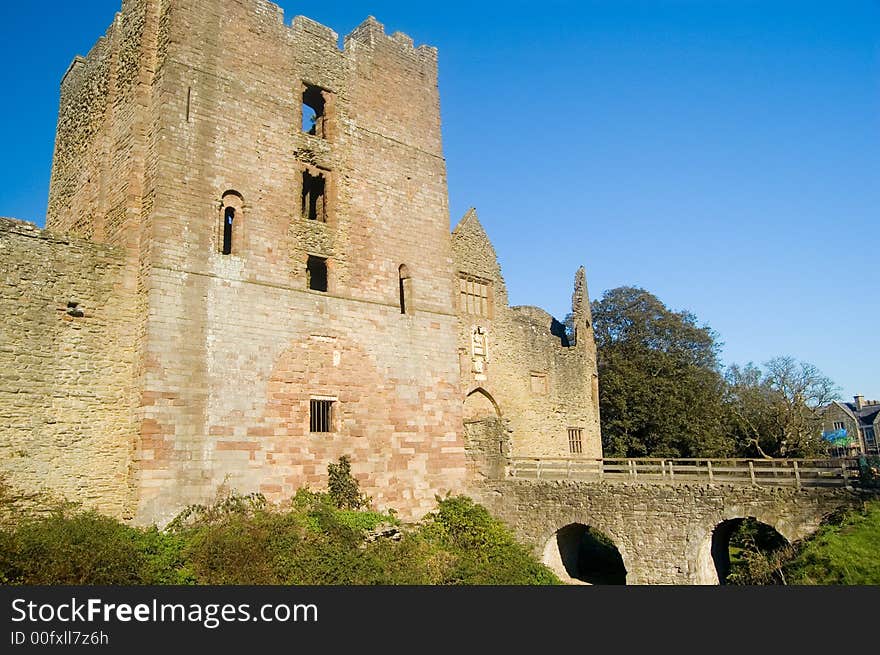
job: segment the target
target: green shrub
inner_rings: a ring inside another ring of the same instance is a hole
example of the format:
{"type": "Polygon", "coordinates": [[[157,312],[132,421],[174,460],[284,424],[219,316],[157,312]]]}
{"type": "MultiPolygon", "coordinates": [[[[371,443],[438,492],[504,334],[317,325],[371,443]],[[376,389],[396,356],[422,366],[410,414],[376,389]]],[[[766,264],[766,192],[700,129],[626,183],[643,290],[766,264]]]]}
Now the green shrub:
{"type": "Polygon", "coordinates": [[[457,496],[438,501],[438,510],[429,517],[424,529],[426,538],[454,556],[451,564],[440,584],[506,585],[539,584],[559,584],[555,575],[532,556],[525,547],[519,544],[503,523],[491,516],[484,507],[463,496],[457,496]]]}
{"type": "MultiPolygon", "coordinates": [[[[550,571],[538,563],[486,509],[463,496],[439,501],[436,511],[414,526],[402,526],[393,514],[349,507],[355,495],[361,508],[366,504],[357,487],[343,485],[333,494],[299,490],[284,507],[271,507],[260,494],[245,495],[231,494],[210,505],[195,505],[181,512],[164,531],[129,526],[94,512],[60,508],[48,515],[16,514],[14,520],[0,527],[0,584],[43,584],[118,585],[162,584],[275,585],[545,584],[558,582],[550,571]],[[396,539],[365,537],[383,523],[398,526],[396,539]]],[[[347,475],[343,459],[338,470],[342,479],[347,475]]]]}
{"type": "Polygon", "coordinates": [[[181,583],[187,576],[179,577],[177,568],[180,564],[179,545],[170,538],[128,527],[115,520],[90,511],[73,513],[59,512],[49,516],[24,518],[13,528],[0,533],[0,576],[6,583],[33,585],[127,585],[181,583]]]}
{"type": "Polygon", "coordinates": [[[336,507],[340,509],[346,509],[357,510],[369,507],[371,499],[363,495],[360,490],[358,481],[351,474],[350,458],[347,455],[340,457],[337,464],[328,463],[328,489],[330,497],[336,507]]]}

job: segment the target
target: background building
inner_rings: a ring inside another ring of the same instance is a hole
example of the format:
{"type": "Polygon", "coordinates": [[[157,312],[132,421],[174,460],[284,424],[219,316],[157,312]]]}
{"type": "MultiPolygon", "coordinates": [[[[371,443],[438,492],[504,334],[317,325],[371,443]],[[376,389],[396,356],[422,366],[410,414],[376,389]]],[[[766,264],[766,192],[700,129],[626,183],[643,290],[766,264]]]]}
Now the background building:
{"type": "Polygon", "coordinates": [[[876,455],[880,453],[877,438],[880,433],[880,401],[874,400],[866,401],[863,396],[857,394],[852,402],[844,402],[836,401],[823,410],[823,438],[834,443],[840,443],[839,449],[841,454],[863,453],[876,455]]]}

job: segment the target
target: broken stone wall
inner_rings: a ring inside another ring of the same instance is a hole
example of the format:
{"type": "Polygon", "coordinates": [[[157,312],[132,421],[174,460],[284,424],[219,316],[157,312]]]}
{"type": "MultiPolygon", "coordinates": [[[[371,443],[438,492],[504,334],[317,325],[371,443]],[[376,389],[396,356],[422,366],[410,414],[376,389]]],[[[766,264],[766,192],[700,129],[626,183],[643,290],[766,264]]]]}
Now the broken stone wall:
{"type": "MultiPolygon", "coordinates": [[[[579,326],[577,343],[571,345],[565,340],[563,326],[544,310],[534,307],[509,307],[505,285],[495,252],[475,213],[472,209],[454,230],[452,237],[456,272],[473,276],[490,282],[492,299],[489,316],[479,316],[463,312],[456,297],[456,309],[459,315],[458,353],[464,395],[483,388],[496,403],[498,415],[509,424],[511,456],[565,457],[570,455],[568,429],[582,428],[581,451],[577,456],[588,458],[602,457],[598,408],[593,386],[596,369],[595,348],[592,332],[578,307],[579,326]]],[[[580,307],[588,303],[588,299],[581,298],[580,307]]]]}
{"type": "Polygon", "coordinates": [[[0,218],[0,471],[14,488],[28,492],[45,491],[116,517],[131,517],[134,508],[129,473],[134,437],[134,427],[131,403],[134,350],[134,303],[123,287],[124,259],[121,249],[99,245],[37,229],[33,224],[0,218]]]}

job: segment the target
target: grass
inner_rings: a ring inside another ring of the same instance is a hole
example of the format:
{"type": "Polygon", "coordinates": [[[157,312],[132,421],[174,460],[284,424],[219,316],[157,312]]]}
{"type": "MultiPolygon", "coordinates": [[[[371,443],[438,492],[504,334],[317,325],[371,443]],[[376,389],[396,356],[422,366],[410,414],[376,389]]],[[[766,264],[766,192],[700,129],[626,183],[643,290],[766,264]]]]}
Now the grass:
{"type": "Polygon", "coordinates": [[[863,511],[851,510],[840,515],[824,526],[811,538],[801,544],[797,556],[784,567],[790,584],[813,585],[880,585],[880,501],[866,502],[863,511]]]}

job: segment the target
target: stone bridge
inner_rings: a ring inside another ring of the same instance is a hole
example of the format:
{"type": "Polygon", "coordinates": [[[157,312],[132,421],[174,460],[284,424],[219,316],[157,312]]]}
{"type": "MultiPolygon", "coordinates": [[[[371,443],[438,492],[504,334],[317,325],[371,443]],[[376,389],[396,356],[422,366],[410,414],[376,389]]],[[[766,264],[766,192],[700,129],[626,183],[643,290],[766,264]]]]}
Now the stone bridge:
{"type": "Polygon", "coordinates": [[[626,584],[719,584],[729,571],[729,538],[739,521],[751,517],[771,527],[791,543],[816,531],[822,519],[843,506],[859,505],[868,495],[848,485],[812,486],[789,483],[763,484],[676,479],[622,480],[523,479],[510,476],[510,467],[489,467],[495,475],[486,475],[475,495],[491,511],[511,526],[522,541],[531,544],[536,554],[564,580],[578,583],[579,548],[588,527],[602,532],[613,541],[622,560],[626,584]]]}

